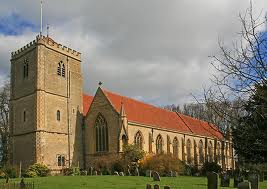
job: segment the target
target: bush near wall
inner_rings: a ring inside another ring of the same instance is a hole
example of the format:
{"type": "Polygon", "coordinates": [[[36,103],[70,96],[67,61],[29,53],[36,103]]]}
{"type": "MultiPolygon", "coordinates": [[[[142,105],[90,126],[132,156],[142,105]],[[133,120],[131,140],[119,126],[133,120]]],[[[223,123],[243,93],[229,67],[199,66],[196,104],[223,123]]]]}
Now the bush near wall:
{"type": "Polygon", "coordinates": [[[171,171],[176,171],[180,174],[183,174],[185,170],[185,164],[181,161],[178,159],[173,157],[173,156],[165,154],[161,154],[159,155],[147,156],[144,160],[140,162],[140,167],[142,174],[145,174],[145,171],[148,170],[153,170],[159,172],[159,173],[161,176],[165,176],[171,171]]]}
{"type": "Polygon", "coordinates": [[[49,175],[50,171],[46,165],[38,163],[34,163],[36,164],[31,165],[26,171],[24,175],[26,177],[44,177],[49,175]]]}
{"type": "Polygon", "coordinates": [[[0,178],[4,178],[8,177],[10,178],[14,178],[18,177],[18,170],[14,167],[10,165],[6,165],[8,166],[5,166],[1,168],[0,169],[0,178]]]}
{"type": "Polygon", "coordinates": [[[220,173],[222,170],[221,166],[219,165],[215,162],[205,162],[202,167],[201,170],[202,175],[206,175],[208,171],[209,172],[213,172],[220,173]]]}

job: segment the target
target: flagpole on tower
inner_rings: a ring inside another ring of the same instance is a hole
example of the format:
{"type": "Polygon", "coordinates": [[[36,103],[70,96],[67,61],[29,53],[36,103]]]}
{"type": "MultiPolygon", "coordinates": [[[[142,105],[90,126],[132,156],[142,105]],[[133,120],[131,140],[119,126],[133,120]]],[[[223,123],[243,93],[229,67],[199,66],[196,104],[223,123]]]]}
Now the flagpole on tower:
{"type": "Polygon", "coordinates": [[[42,27],[43,23],[41,22],[43,22],[42,18],[43,20],[42,15],[42,0],[40,2],[40,35],[42,35],[42,27]]]}

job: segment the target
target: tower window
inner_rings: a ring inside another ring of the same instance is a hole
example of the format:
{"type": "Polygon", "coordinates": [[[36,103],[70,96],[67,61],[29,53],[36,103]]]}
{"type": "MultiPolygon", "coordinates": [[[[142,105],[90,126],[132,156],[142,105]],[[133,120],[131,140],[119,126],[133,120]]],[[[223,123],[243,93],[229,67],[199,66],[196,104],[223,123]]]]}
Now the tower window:
{"type": "Polygon", "coordinates": [[[57,110],[57,121],[60,121],[60,112],[61,111],[57,110]]]}
{"type": "Polygon", "coordinates": [[[62,77],[65,77],[65,66],[66,65],[62,64],[62,77]]]}
{"type": "Polygon", "coordinates": [[[26,111],[24,111],[23,114],[23,122],[26,122],[26,111]]]}
{"type": "Polygon", "coordinates": [[[28,76],[29,68],[28,61],[29,63],[28,59],[26,59],[24,60],[23,71],[23,78],[29,77],[28,76]]]}
{"type": "Polygon", "coordinates": [[[61,76],[61,62],[59,62],[58,65],[57,71],[57,75],[61,76]]]}
{"type": "Polygon", "coordinates": [[[65,156],[63,155],[58,155],[57,159],[58,163],[58,166],[65,166],[65,156]]]}

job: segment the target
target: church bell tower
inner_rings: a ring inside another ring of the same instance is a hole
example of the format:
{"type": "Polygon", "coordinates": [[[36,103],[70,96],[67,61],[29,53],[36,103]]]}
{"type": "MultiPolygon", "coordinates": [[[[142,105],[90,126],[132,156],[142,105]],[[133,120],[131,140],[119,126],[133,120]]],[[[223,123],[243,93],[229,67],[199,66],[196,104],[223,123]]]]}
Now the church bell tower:
{"type": "Polygon", "coordinates": [[[17,165],[21,163],[23,167],[36,163],[44,163],[51,169],[58,170],[63,167],[82,165],[82,143],[81,139],[82,115],[83,108],[82,103],[82,85],[83,81],[81,71],[81,53],[57,43],[49,37],[38,35],[35,40],[11,54],[11,86],[10,109],[11,141],[11,163],[17,165]]]}

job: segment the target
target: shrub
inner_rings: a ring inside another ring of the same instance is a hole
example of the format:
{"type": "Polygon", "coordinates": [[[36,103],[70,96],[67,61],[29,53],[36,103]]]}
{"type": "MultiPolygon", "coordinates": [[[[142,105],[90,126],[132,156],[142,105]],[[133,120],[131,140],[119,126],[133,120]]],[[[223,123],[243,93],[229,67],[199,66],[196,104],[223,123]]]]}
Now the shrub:
{"type": "Polygon", "coordinates": [[[36,163],[32,165],[26,170],[25,175],[27,177],[43,177],[48,176],[48,175],[50,171],[46,165],[38,163],[36,163]]]}
{"type": "Polygon", "coordinates": [[[113,163],[112,166],[112,172],[118,171],[116,172],[122,172],[124,169],[124,163],[121,161],[117,161],[113,163]]]}
{"type": "Polygon", "coordinates": [[[15,167],[9,166],[5,166],[7,167],[3,167],[1,171],[0,170],[1,178],[3,177],[4,179],[4,177],[15,178],[18,176],[17,173],[17,171],[15,167]]]}
{"type": "Polygon", "coordinates": [[[180,174],[184,172],[185,170],[185,164],[181,161],[177,159],[170,155],[164,154],[160,154],[162,155],[157,155],[149,157],[147,157],[144,161],[140,163],[141,172],[143,173],[147,170],[153,170],[159,172],[159,173],[161,176],[165,176],[171,171],[176,171],[180,174]]]}
{"type": "Polygon", "coordinates": [[[63,174],[66,176],[76,176],[81,174],[79,167],[72,167],[68,168],[64,168],[63,170],[63,174]]]}
{"type": "Polygon", "coordinates": [[[222,171],[222,169],[220,165],[219,165],[215,162],[205,162],[202,167],[201,170],[202,174],[205,175],[208,173],[206,172],[214,172],[218,173],[222,171]]]}
{"type": "Polygon", "coordinates": [[[123,156],[125,161],[129,163],[132,162],[137,162],[142,159],[144,158],[145,154],[145,152],[143,150],[139,149],[139,147],[135,145],[131,144],[130,144],[123,146],[123,156]]]}

